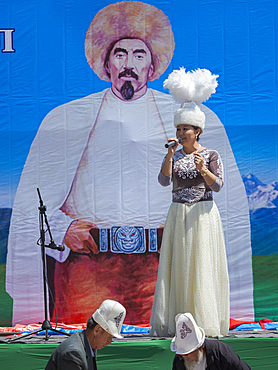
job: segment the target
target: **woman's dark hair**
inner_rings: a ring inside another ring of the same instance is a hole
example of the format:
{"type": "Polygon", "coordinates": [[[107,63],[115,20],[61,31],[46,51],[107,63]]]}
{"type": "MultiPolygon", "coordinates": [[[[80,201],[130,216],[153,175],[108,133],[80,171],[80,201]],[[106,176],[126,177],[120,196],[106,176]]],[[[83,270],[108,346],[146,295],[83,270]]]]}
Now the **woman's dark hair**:
{"type": "Polygon", "coordinates": [[[200,138],[200,135],[202,132],[203,131],[199,128],[201,127],[193,126],[193,125],[191,126],[195,129],[194,130],[200,129],[201,131],[199,134],[198,135],[196,139],[197,141],[198,142],[200,138]]]}

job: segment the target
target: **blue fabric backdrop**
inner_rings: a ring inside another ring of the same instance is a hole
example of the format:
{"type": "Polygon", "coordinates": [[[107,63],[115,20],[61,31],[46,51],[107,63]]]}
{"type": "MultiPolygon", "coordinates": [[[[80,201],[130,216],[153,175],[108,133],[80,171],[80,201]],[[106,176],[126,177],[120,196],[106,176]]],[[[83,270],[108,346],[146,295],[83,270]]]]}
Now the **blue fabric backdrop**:
{"type": "MultiPolygon", "coordinates": [[[[257,318],[267,317],[271,319],[278,319],[277,313],[278,295],[277,291],[278,243],[277,223],[278,185],[278,167],[277,150],[278,146],[277,79],[278,43],[278,5],[276,1],[261,0],[253,1],[186,0],[158,1],[147,1],[160,9],[169,17],[175,38],[174,56],[167,70],[159,79],[148,84],[151,88],[163,91],[162,82],[172,70],[184,66],[187,70],[206,68],[219,75],[217,93],[206,105],[216,114],[224,125],[240,172],[246,188],[250,212],[253,260],[255,311],[257,318]]],[[[59,105],[104,89],[111,85],[101,80],[92,71],[87,62],[84,51],[84,41],[87,30],[95,14],[111,1],[68,0],[64,1],[48,0],[43,1],[19,0],[6,1],[0,0],[0,170],[1,263],[3,267],[0,277],[4,283],[7,246],[8,222],[20,176],[32,142],[43,119],[48,112],[59,105]]],[[[3,305],[0,309],[3,323],[9,321],[10,303],[2,286],[3,305]]]]}

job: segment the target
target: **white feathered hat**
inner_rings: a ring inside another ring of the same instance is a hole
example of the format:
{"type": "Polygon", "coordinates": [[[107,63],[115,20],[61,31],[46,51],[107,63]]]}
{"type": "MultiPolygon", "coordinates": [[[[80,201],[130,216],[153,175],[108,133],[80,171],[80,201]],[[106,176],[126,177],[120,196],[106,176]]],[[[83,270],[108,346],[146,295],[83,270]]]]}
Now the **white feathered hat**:
{"type": "Polygon", "coordinates": [[[194,71],[190,71],[186,72],[184,67],[182,67],[178,70],[174,70],[163,83],[163,87],[169,89],[170,94],[172,95],[176,102],[180,103],[181,107],[175,112],[174,121],[175,128],[180,124],[187,124],[199,127],[203,132],[205,125],[205,114],[200,108],[200,104],[208,100],[211,94],[215,93],[218,82],[215,80],[220,76],[212,74],[208,69],[198,69],[194,71]]]}

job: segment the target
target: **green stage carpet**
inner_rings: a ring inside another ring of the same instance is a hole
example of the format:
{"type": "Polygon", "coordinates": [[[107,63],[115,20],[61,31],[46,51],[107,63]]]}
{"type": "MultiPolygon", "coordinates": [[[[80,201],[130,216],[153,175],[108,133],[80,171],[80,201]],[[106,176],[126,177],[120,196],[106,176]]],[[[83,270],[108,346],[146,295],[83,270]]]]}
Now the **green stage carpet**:
{"type": "MultiPolygon", "coordinates": [[[[174,354],[170,350],[170,339],[160,340],[120,341],[114,343],[102,350],[98,351],[97,364],[98,362],[98,370],[115,370],[119,369],[134,370],[142,370],[167,369],[171,370],[174,354]]],[[[4,370],[35,370],[44,369],[50,355],[58,344],[56,343],[20,343],[18,342],[9,344],[1,342],[0,345],[0,368],[4,370]]],[[[278,370],[278,338],[252,338],[234,339],[223,339],[223,341],[229,344],[239,355],[243,359],[247,362],[252,369],[271,370],[278,370]]]]}

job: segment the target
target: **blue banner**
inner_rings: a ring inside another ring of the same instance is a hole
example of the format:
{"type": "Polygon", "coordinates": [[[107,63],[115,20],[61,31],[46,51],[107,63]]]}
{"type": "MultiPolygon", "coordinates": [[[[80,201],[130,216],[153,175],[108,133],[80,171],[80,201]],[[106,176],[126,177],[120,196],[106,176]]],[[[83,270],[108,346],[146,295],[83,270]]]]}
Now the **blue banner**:
{"type": "MultiPolygon", "coordinates": [[[[6,288],[1,291],[0,325],[11,321],[11,306],[13,301],[13,323],[28,323],[41,320],[43,313],[41,250],[37,243],[39,236],[37,187],[47,207],[51,229],[56,243],[65,245],[65,251],[47,251],[48,278],[55,292],[59,321],[82,322],[103,299],[130,296],[127,306],[139,306],[138,311],[128,310],[129,324],[148,323],[156,281],[161,233],[171,200],[171,188],[164,189],[156,181],[165,152],[164,143],[175,134],[173,116],[177,105],[163,88],[163,82],[174,69],[185,67],[187,71],[204,68],[219,76],[217,91],[204,105],[207,122],[200,143],[218,151],[224,164],[225,176],[223,190],[214,197],[223,220],[231,288],[231,317],[235,319],[277,319],[278,296],[274,281],[278,265],[277,224],[278,183],[277,64],[278,57],[277,30],[278,5],[276,1],[188,1],[147,1],[155,10],[155,17],[140,2],[127,13],[133,22],[125,26],[120,9],[114,19],[110,1],[41,1],[14,0],[0,2],[0,74],[1,78],[0,101],[0,214],[1,226],[0,235],[1,279],[6,288]],[[148,47],[153,68],[148,72],[145,99],[132,106],[127,101],[123,109],[110,95],[113,85],[111,61],[105,59],[118,39],[138,39],[148,47]],[[82,250],[70,248],[68,228],[80,219],[95,241],[82,250]],[[110,122],[118,118],[131,123],[117,128],[110,122]],[[85,294],[93,290],[87,302],[75,292],[79,289],[85,294]],[[83,278],[79,274],[90,261],[90,265],[83,278]],[[121,276],[126,276],[131,286],[126,286],[121,276]],[[142,292],[142,286],[146,286],[146,296],[142,292]],[[104,17],[111,17],[108,24],[104,17]]],[[[48,314],[55,315],[51,304],[48,314]]]]}

